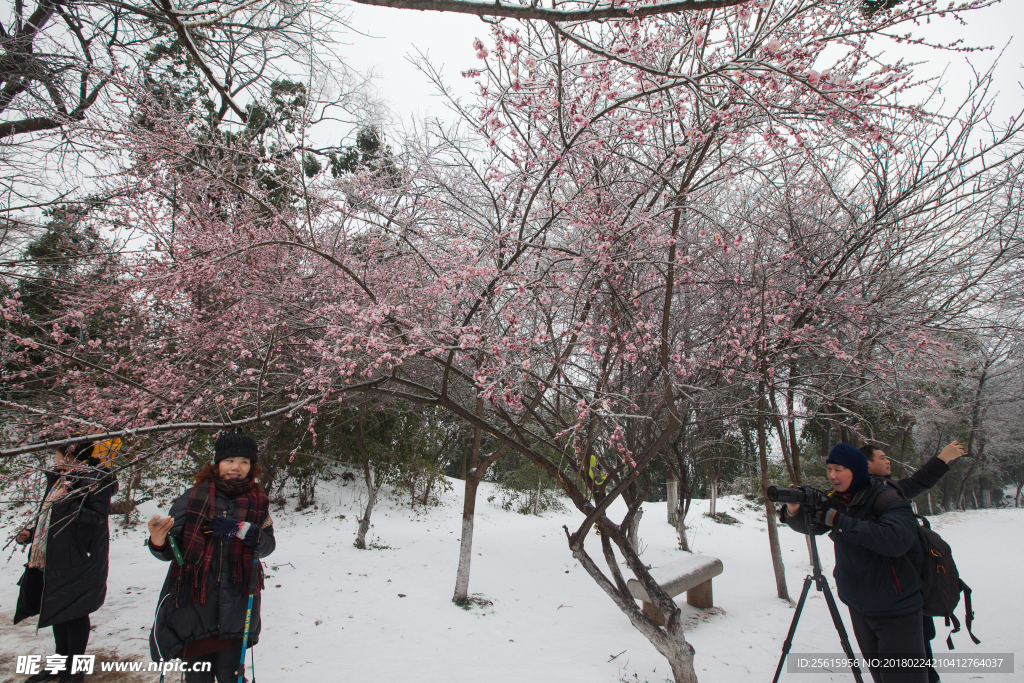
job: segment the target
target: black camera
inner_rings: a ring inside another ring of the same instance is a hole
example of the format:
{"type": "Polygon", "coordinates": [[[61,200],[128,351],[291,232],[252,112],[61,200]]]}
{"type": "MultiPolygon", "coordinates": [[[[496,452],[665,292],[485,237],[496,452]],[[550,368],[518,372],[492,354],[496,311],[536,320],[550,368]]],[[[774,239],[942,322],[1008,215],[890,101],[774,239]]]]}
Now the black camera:
{"type": "Polygon", "coordinates": [[[782,487],[770,486],[767,490],[769,501],[804,505],[815,510],[825,509],[828,504],[828,498],[826,494],[808,485],[800,485],[792,487],[782,487]]]}

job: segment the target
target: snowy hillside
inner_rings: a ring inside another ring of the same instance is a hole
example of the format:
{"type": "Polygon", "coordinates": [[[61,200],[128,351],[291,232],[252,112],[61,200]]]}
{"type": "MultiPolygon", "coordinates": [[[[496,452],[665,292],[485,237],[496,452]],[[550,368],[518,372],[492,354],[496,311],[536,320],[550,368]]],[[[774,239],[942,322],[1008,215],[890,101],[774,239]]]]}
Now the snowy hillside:
{"type": "MultiPolygon", "coordinates": [[[[273,510],[278,546],[268,562],[261,643],[255,648],[256,680],[266,683],[320,681],[392,681],[517,683],[523,681],[585,682],[666,681],[667,664],[571,558],[561,525],[574,529],[580,517],[567,512],[535,517],[505,511],[486,501],[491,489],[483,484],[477,514],[471,589],[494,604],[466,612],[450,603],[458,554],[461,482],[455,482],[446,506],[413,510],[384,501],[374,514],[373,539],[384,548],[363,551],[353,548],[357,511],[356,488],[325,485],[318,493],[319,506],[302,513],[273,510]]],[[[721,499],[718,506],[740,520],[736,525],[719,524],[704,516],[706,501],[695,501],[690,516],[694,551],[722,558],[726,571],[714,580],[715,610],[705,614],[677,600],[692,623],[688,636],[696,649],[696,669],[702,681],[770,681],[793,610],[777,598],[764,525],[757,510],[740,497],[721,499]]],[[[974,646],[965,634],[955,635],[957,652],[1017,652],[1017,674],[943,674],[945,683],[971,680],[1024,681],[1024,588],[1020,579],[1021,549],[1024,545],[1024,510],[1007,509],[948,514],[935,519],[934,526],[951,545],[965,581],[974,588],[975,630],[983,644],[974,646]]],[[[168,566],[152,558],[143,546],[145,531],[141,524],[136,530],[113,532],[107,602],[93,617],[92,653],[114,653],[122,660],[148,661],[147,639],[157,594],[168,566]]],[[[0,567],[0,681],[15,681],[13,655],[52,653],[51,630],[35,631],[33,622],[10,626],[24,555],[7,551],[0,567]]],[[[812,592],[792,651],[830,653],[841,650],[822,597],[812,592]]],[[[646,504],[641,530],[645,561],[656,567],[678,556],[672,528],[665,522],[665,503],[646,504]]],[[[796,599],[808,567],[804,538],[783,527],[781,534],[791,595],[796,599]]],[[[853,680],[851,675],[783,674],[783,681],[853,680]]],[[[827,538],[819,544],[829,576],[834,555],[827,538]]],[[[946,652],[940,624],[937,652],[946,652]]],[[[156,680],[154,675],[129,680],[156,680]]]]}

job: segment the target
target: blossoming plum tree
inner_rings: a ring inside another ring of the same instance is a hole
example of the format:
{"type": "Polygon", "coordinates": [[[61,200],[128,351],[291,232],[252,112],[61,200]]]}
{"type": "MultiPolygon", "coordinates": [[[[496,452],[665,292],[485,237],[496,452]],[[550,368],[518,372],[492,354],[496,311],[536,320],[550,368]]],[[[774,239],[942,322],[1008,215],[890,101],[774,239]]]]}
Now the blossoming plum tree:
{"type": "MultiPolygon", "coordinates": [[[[853,214],[866,195],[844,195],[856,150],[882,164],[906,142],[904,124],[928,114],[900,101],[913,73],[905,63],[883,64],[867,38],[940,11],[930,2],[910,2],[901,12],[864,15],[848,2],[755,2],[674,16],[616,18],[599,24],[494,24],[489,38],[473,45],[481,66],[465,73],[478,83],[478,98],[455,104],[465,123],[408,141],[397,167],[334,177],[307,171],[308,131],[294,125],[258,151],[227,138],[196,139],[177,113],[139,97],[147,122],[97,133],[96,144],[129,151],[107,194],[119,198],[102,218],[135,228],[137,250],[123,255],[113,283],[73,292],[61,317],[41,322],[51,333],[45,368],[53,391],[41,405],[14,407],[59,437],[4,450],[9,456],[86,439],[71,432],[85,419],[112,435],[137,437],[265,421],[276,415],[303,415],[315,443],[319,410],[359,393],[442,409],[474,430],[456,599],[467,596],[476,487],[491,463],[510,454],[525,457],[557,481],[582,516],[576,530],[565,529],[570,551],[605,593],[668,660],[677,681],[697,680],[679,608],[655,582],[633,543],[651,462],[674,446],[698,403],[715,394],[722,419],[757,418],[762,477],[767,477],[767,421],[777,416],[776,391],[814,392],[836,403],[850,380],[890,390],[903,375],[942,364],[926,326],[929,302],[882,295],[886,253],[901,249],[899,221],[875,211],[869,221],[853,214]],[[661,627],[637,606],[627,588],[620,557],[666,619],[661,627]],[[106,315],[101,338],[80,321],[106,315]],[[593,559],[595,523],[606,568],[593,559]],[[627,511],[616,522],[608,511],[621,498],[627,511]]],[[[911,216],[935,211],[927,198],[933,181],[893,200],[911,216]]],[[[787,591],[770,506],[767,511],[780,598],[787,591]]],[[[35,342],[6,332],[4,353],[13,360],[35,342]]],[[[5,318],[25,320],[17,299],[6,300],[5,318]]]]}

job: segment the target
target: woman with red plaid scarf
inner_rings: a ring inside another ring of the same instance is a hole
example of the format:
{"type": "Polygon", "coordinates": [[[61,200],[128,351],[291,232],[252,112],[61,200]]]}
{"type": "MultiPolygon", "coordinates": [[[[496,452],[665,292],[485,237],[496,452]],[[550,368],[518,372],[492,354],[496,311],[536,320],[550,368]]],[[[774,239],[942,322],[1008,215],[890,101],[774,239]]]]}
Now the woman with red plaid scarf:
{"type": "Polygon", "coordinates": [[[174,502],[167,518],[150,520],[148,545],[155,557],[172,563],[160,595],[155,622],[150,637],[151,656],[155,662],[181,658],[192,664],[203,661],[212,662],[212,672],[196,672],[191,665],[186,675],[186,683],[236,683],[252,576],[256,580],[247,645],[256,645],[260,632],[260,596],[263,586],[263,566],[257,562],[257,571],[253,574],[254,559],[267,556],[276,548],[267,495],[255,481],[260,474],[256,440],[240,432],[225,432],[216,439],[214,463],[200,469],[195,478],[195,485],[174,502]],[[174,538],[184,563],[177,563],[168,535],[174,538]]]}

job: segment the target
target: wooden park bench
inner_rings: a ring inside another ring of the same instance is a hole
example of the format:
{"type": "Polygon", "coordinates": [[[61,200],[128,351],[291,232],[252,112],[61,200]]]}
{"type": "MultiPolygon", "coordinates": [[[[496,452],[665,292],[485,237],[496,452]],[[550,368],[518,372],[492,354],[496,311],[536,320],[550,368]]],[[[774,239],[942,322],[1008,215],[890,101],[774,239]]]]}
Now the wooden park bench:
{"type": "MultiPolygon", "coordinates": [[[[670,597],[674,597],[685,591],[687,595],[687,604],[700,608],[713,608],[712,579],[723,572],[723,564],[719,559],[703,555],[690,555],[649,571],[652,577],[670,597]]],[[[626,586],[633,597],[642,601],[644,611],[659,625],[664,625],[664,618],[650,600],[646,590],[637,579],[629,579],[626,586]]]]}

